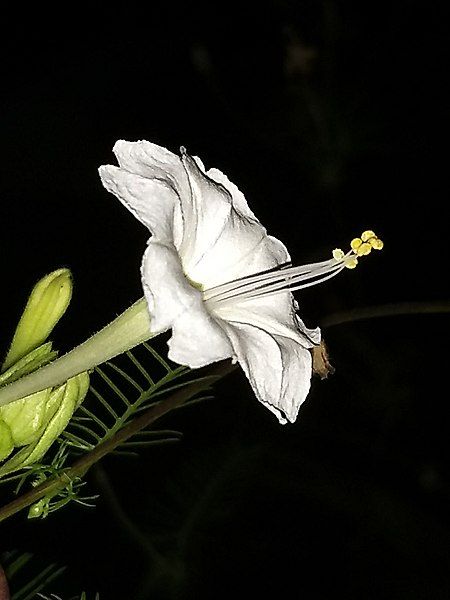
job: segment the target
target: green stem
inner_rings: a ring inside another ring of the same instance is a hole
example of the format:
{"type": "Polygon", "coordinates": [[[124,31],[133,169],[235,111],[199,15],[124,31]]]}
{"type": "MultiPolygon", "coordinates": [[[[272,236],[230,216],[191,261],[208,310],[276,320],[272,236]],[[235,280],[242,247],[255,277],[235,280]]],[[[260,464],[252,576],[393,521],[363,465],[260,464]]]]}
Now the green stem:
{"type": "Polygon", "coordinates": [[[362,320],[385,317],[409,315],[428,314],[440,314],[450,312],[450,302],[440,301],[442,302],[405,302],[385,304],[385,305],[360,308],[347,311],[338,312],[324,318],[321,322],[322,328],[327,328],[346,323],[362,320]]]}
{"type": "Polygon", "coordinates": [[[189,382],[180,390],[150,408],[106,441],[96,446],[93,450],[76,461],[65,473],[49,479],[42,484],[30,490],[15,500],[0,509],[0,523],[25,508],[30,506],[45,496],[56,494],[58,490],[63,489],[67,484],[69,480],[73,480],[78,477],[83,477],[90,468],[102,458],[138,432],[151,424],[165,414],[178,407],[198,393],[210,387],[212,377],[219,379],[233,371],[236,367],[229,362],[224,361],[209,368],[207,372],[208,378],[203,378],[199,381],[189,382]]]}
{"type": "Polygon", "coordinates": [[[4,405],[47,388],[62,384],[72,377],[90,369],[132,348],[156,335],[150,331],[150,319],[145,298],[142,298],[120,315],[112,322],[86,341],[55,361],[20,379],[0,389],[0,406],[4,405]]]}

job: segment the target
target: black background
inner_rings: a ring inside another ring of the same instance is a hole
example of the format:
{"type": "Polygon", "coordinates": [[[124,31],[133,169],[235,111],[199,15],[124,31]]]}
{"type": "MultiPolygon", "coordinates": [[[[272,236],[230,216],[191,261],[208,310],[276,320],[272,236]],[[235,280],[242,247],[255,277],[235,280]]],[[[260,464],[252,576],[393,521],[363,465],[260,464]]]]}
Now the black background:
{"type": "MultiPolygon", "coordinates": [[[[139,10],[103,8],[99,17],[67,7],[67,15],[36,13],[7,18],[2,54],[1,294],[1,345],[5,351],[30,288],[40,276],[63,265],[72,269],[75,285],[71,308],[52,336],[59,349],[68,350],[94,332],[142,295],[138,269],[148,233],[100,184],[97,167],[114,161],[111,149],[116,139],[148,139],[176,152],[181,144],[211,167],[218,166],[239,186],[262,223],[288,246],[295,264],[322,259],[365,229],[374,229],[385,242],[384,252],[370,256],[354,271],[298,295],[303,320],[312,327],[339,311],[391,303],[444,301],[448,298],[447,233],[447,149],[445,77],[448,57],[444,11],[440,4],[398,0],[384,4],[325,0],[321,2],[276,2],[258,5],[158,7],[153,4],[139,10]]],[[[360,321],[322,329],[337,373],[324,383],[316,380],[295,424],[282,427],[255,399],[241,371],[216,386],[216,399],[165,418],[163,426],[183,430],[184,440],[175,446],[142,451],[140,459],[110,458],[88,478],[89,492],[102,494],[94,510],[70,507],[41,522],[27,522],[22,514],[0,528],[0,551],[14,549],[34,551],[37,561],[68,564],[67,574],[48,589],[68,598],[84,589],[109,598],[237,597],[245,587],[255,596],[312,599],[345,598],[446,599],[450,596],[448,549],[450,540],[448,451],[449,429],[446,344],[448,318],[443,314],[421,314],[360,321]],[[161,550],[165,560],[157,568],[123,514],[161,550]],[[178,531],[191,522],[182,551],[178,531]]]]}

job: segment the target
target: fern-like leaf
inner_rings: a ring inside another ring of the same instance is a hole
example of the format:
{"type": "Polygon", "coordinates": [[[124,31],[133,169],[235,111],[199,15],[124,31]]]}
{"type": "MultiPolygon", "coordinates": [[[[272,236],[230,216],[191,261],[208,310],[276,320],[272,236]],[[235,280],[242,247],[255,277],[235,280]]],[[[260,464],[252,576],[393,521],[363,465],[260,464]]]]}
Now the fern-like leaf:
{"type": "MultiPolygon", "coordinates": [[[[193,372],[185,366],[172,367],[146,342],[138,348],[96,368],[91,380],[91,386],[86,400],[78,408],[66,429],[57,440],[59,446],[48,464],[36,463],[2,481],[18,480],[16,494],[27,480],[38,486],[51,478],[64,482],[64,486],[59,485],[53,488],[31,506],[29,510],[29,518],[43,517],[73,501],[91,507],[94,496],[81,497],[80,493],[84,483],[79,476],[69,477],[70,463],[68,459],[71,454],[84,454],[95,451],[97,447],[107,442],[144,411],[162,401],[167,394],[174,392],[186,385],[196,382],[207,385],[215,380],[214,376],[186,377],[193,372]]],[[[111,452],[138,457],[137,450],[156,445],[177,443],[183,435],[177,430],[139,430],[111,452]]],[[[185,404],[187,406],[210,397],[205,394],[185,404]]]]}
{"type": "Polygon", "coordinates": [[[55,563],[50,564],[38,572],[30,573],[30,566],[33,567],[33,555],[30,553],[20,553],[16,551],[12,551],[1,556],[5,574],[11,589],[11,600],[30,600],[35,599],[44,588],[61,575],[66,570],[66,566],[59,566],[55,563]],[[25,583],[18,583],[19,578],[29,580],[25,583]]]}
{"type": "MultiPolygon", "coordinates": [[[[173,368],[148,344],[144,343],[141,347],[145,352],[142,359],[137,357],[137,352],[128,352],[120,359],[126,364],[120,365],[110,361],[95,369],[98,378],[91,386],[90,402],[82,404],[62,436],[71,447],[78,451],[84,452],[109,439],[130,422],[136,415],[162,399],[165,395],[187,385],[186,375],[191,372],[187,367],[181,366],[173,368]],[[153,365],[165,371],[158,381],[148,372],[148,367],[142,364],[150,358],[153,365]]],[[[136,437],[123,444],[118,452],[128,447],[147,446],[164,443],[174,443],[180,439],[181,432],[164,431],[155,431],[139,432],[136,437]]],[[[207,381],[208,377],[199,377],[193,381],[207,381]]]]}

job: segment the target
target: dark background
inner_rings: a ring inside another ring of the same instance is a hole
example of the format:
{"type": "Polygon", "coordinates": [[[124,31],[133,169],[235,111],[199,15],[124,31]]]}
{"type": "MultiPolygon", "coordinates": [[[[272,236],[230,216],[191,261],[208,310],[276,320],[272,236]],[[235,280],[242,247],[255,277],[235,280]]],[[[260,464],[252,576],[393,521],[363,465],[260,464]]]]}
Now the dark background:
{"type": "MultiPolygon", "coordinates": [[[[447,230],[447,95],[444,91],[448,54],[443,4],[418,2],[356,3],[328,0],[232,6],[147,7],[139,11],[103,7],[100,19],[68,8],[67,15],[25,14],[7,20],[2,52],[1,300],[1,345],[5,350],[30,288],[41,275],[61,266],[70,266],[76,283],[71,308],[52,336],[60,349],[68,351],[140,297],[139,265],[148,233],[100,184],[97,167],[114,161],[111,149],[116,139],[148,139],[177,152],[180,145],[226,173],[239,186],[262,223],[288,246],[295,264],[324,259],[369,227],[385,240],[385,250],[365,259],[356,270],[298,295],[302,318],[312,327],[340,311],[399,302],[434,302],[448,299],[447,230]]],[[[101,592],[101,599],[234,598],[250,587],[252,596],[312,599],[449,599],[448,550],[450,543],[447,360],[448,317],[443,314],[420,314],[366,320],[322,328],[337,373],[325,382],[316,380],[295,425],[282,426],[256,401],[241,371],[216,386],[215,399],[165,418],[162,426],[183,430],[185,438],[175,446],[144,450],[139,459],[110,458],[88,478],[89,492],[102,494],[93,511],[72,506],[40,522],[27,522],[22,514],[0,528],[0,550],[34,551],[37,561],[69,565],[65,576],[48,588],[66,599],[84,590],[101,592]],[[151,539],[165,559],[158,567],[152,560],[144,539],[151,539]]]]}

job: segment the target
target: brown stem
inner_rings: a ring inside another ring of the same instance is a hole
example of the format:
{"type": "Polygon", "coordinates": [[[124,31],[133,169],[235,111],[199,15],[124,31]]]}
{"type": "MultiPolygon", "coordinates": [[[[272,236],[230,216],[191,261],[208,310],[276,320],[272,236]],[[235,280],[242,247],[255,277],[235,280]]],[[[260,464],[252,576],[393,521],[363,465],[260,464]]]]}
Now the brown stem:
{"type": "Polygon", "coordinates": [[[206,372],[208,380],[189,382],[181,389],[147,410],[141,416],[137,417],[108,440],[100,444],[89,453],[80,458],[63,474],[50,478],[42,484],[30,490],[0,509],[0,523],[21,510],[33,504],[46,495],[53,494],[67,485],[68,481],[85,475],[89,468],[128,439],[173,409],[178,407],[198,393],[208,388],[211,384],[210,378],[219,379],[233,371],[236,367],[227,361],[215,365],[206,372]]]}
{"type": "Polygon", "coordinates": [[[9,589],[5,573],[4,572],[1,565],[0,566],[0,600],[10,600],[10,596],[9,589]]]}

